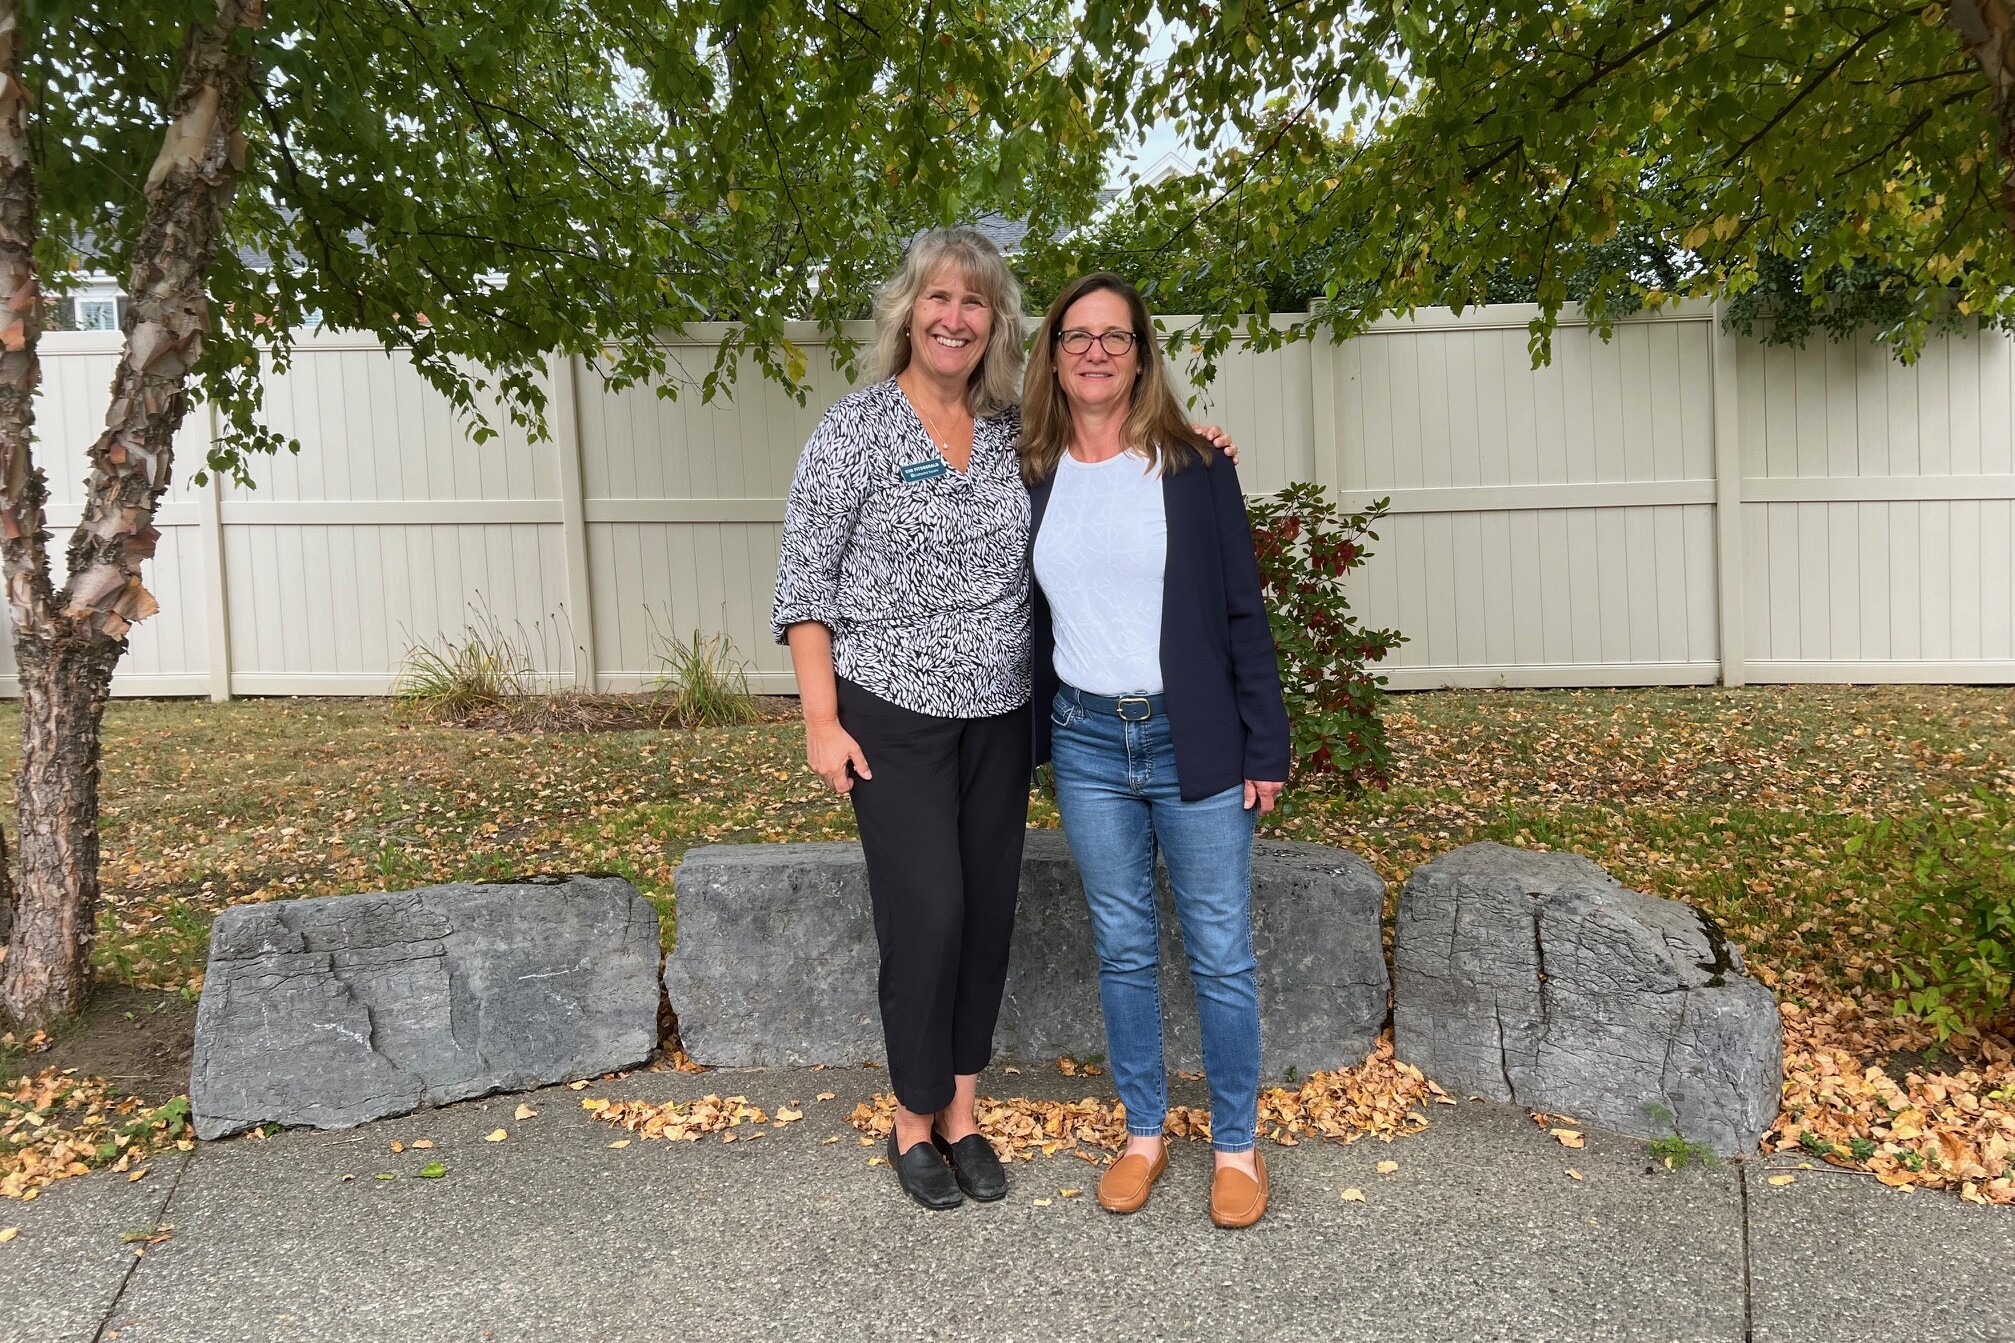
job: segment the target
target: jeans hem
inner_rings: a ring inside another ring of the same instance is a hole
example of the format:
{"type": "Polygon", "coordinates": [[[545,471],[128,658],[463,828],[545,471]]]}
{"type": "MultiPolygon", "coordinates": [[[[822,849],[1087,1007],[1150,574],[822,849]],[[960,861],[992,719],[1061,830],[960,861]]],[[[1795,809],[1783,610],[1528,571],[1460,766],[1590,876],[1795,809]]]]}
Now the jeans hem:
{"type": "Polygon", "coordinates": [[[1227,1145],[1213,1141],[1213,1152],[1227,1154],[1241,1154],[1255,1150],[1256,1146],[1256,1140],[1246,1142],[1243,1146],[1227,1145]]]}
{"type": "Polygon", "coordinates": [[[1162,1136],[1165,1126],[1159,1124],[1151,1128],[1137,1127],[1129,1123],[1126,1130],[1129,1137],[1153,1138],[1162,1136]]]}

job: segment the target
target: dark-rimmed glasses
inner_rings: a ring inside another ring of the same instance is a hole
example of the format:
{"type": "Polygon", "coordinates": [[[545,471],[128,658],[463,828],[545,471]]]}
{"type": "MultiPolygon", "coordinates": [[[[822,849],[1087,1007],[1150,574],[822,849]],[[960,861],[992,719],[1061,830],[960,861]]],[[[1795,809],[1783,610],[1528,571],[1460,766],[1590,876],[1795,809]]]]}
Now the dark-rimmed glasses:
{"type": "Polygon", "coordinates": [[[1127,354],[1136,344],[1136,334],[1130,330],[1114,329],[1095,335],[1090,331],[1074,328],[1061,331],[1056,340],[1065,352],[1074,355],[1081,355],[1087,352],[1096,338],[1107,355],[1116,358],[1127,354]]]}

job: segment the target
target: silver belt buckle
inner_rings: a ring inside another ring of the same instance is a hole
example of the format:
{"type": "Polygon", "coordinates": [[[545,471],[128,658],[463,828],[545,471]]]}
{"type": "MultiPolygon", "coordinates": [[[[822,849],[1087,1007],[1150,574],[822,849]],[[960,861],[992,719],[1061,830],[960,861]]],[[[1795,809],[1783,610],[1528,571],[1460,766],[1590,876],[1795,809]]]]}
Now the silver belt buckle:
{"type": "Polygon", "coordinates": [[[1143,696],[1124,696],[1117,700],[1118,717],[1124,722],[1138,722],[1147,721],[1152,715],[1151,700],[1143,696]],[[1138,717],[1131,717],[1126,709],[1129,704],[1141,705],[1141,711],[1138,717]]]}

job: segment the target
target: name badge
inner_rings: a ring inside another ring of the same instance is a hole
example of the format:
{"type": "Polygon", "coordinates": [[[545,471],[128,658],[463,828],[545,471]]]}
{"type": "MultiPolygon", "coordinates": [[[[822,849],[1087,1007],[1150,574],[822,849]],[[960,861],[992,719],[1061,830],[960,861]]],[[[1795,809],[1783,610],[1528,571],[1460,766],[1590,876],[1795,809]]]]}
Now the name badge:
{"type": "Polygon", "coordinates": [[[933,479],[946,474],[949,470],[948,464],[941,458],[934,456],[931,460],[904,465],[900,471],[901,479],[906,483],[917,483],[933,479]]]}

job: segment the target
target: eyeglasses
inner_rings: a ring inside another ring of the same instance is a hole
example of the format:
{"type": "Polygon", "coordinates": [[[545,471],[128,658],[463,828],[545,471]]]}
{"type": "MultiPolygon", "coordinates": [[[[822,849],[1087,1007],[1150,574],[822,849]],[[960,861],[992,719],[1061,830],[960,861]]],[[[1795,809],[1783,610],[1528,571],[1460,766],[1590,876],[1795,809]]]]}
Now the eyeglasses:
{"type": "Polygon", "coordinates": [[[1107,355],[1113,357],[1123,356],[1133,349],[1136,343],[1136,334],[1130,330],[1114,329],[1096,335],[1086,330],[1073,328],[1060,332],[1057,338],[1058,343],[1065,352],[1074,355],[1081,355],[1089,350],[1094,340],[1098,341],[1107,355]]]}

